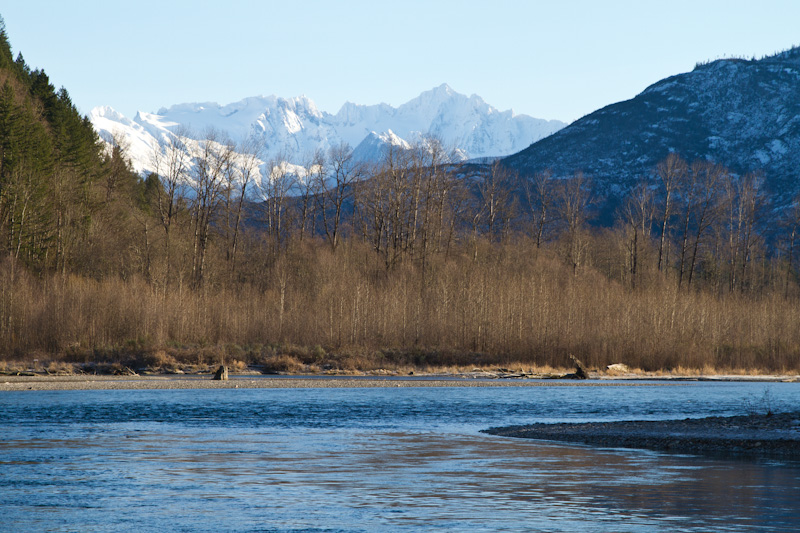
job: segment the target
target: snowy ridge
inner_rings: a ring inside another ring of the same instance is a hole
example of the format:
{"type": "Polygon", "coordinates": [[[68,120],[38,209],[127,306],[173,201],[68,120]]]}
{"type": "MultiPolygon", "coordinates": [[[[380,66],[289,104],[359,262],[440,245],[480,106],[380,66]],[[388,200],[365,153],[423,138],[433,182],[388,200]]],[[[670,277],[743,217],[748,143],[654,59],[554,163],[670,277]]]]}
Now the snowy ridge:
{"type": "Polygon", "coordinates": [[[533,118],[508,111],[499,111],[485,102],[478,95],[467,96],[460,94],[443,84],[396,108],[387,104],[361,105],[348,102],[335,114],[320,111],[311,99],[304,96],[288,99],[275,96],[259,96],[224,105],[211,102],[178,104],[154,113],[140,112],[131,120],[108,106],[96,107],[88,116],[101,137],[108,142],[115,136],[126,146],[135,170],[142,173],[152,171],[153,152],[175,133],[199,140],[211,129],[229,136],[235,143],[253,137],[262,148],[262,160],[282,159],[293,165],[303,165],[316,150],[326,150],[344,142],[355,148],[357,158],[364,161],[379,160],[389,145],[406,147],[426,135],[436,135],[446,146],[456,149],[464,159],[501,156],[517,152],[564,127],[564,123],[533,118]]]}

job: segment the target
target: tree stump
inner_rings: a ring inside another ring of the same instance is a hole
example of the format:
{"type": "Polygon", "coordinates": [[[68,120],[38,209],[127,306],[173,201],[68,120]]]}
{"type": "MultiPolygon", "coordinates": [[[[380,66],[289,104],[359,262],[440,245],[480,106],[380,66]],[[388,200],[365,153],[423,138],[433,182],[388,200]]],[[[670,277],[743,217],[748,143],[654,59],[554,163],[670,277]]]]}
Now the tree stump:
{"type": "Polygon", "coordinates": [[[215,380],[228,380],[228,370],[226,366],[225,365],[221,365],[214,375],[212,379],[215,380]]]}

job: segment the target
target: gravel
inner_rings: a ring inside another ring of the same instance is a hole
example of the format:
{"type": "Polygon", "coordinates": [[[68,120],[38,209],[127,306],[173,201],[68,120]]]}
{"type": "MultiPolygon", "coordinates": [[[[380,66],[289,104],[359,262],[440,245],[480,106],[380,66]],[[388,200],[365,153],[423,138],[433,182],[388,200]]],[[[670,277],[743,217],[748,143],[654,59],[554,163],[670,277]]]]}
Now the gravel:
{"type": "Polygon", "coordinates": [[[185,375],[115,376],[93,375],[37,376],[0,376],[0,391],[85,390],[135,390],[158,389],[219,389],[242,388],[364,388],[387,387],[466,387],[571,386],[668,386],[669,384],[592,382],[568,380],[492,379],[480,376],[472,377],[434,376],[383,377],[363,376],[287,376],[233,375],[226,381],[213,381],[210,375],[185,375]]]}
{"type": "Polygon", "coordinates": [[[575,443],[611,448],[638,448],[679,453],[724,456],[728,455],[746,457],[775,457],[792,460],[800,460],[800,411],[789,413],[656,421],[627,421],[582,423],[536,424],[491,429],[484,431],[493,435],[575,443]]]}

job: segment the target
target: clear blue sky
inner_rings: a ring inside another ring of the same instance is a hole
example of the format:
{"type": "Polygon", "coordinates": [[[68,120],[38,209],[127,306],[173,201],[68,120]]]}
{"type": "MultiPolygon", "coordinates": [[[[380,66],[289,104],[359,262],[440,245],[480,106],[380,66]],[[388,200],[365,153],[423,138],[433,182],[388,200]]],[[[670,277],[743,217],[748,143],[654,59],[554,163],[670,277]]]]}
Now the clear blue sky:
{"type": "Polygon", "coordinates": [[[480,95],[493,106],[542,118],[572,121],[607,104],[631,98],[662,77],[691,70],[698,61],[735,56],[764,56],[800,43],[800,0],[657,1],[405,0],[401,2],[351,1],[140,0],[125,2],[90,0],[15,0],[0,8],[14,52],[21,52],[30,66],[44,68],[57,88],[65,85],[82,114],[99,105],[110,105],[127,116],[178,103],[212,101],[225,104],[253,95],[308,96],[323,110],[335,113],[344,102],[400,104],[444,82],[460,93],[480,95]]]}

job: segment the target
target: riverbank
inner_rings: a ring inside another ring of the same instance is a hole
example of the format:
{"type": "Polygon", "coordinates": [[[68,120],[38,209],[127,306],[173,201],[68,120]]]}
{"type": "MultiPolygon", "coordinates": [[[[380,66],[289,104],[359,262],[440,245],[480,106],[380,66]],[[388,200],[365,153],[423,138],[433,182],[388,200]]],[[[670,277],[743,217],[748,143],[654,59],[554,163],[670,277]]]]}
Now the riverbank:
{"type": "MultiPolygon", "coordinates": [[[[675,367],[663,370],[647,371],[620,363],[611,364],[604,367],[589,367],[570,354],[568,366],[555,366],[515,363],[499,364],[439,364],[429,361],[424,364],[387,364],[383,366],[372,365],[366,360],[351,361],[347,364],[320,363],[304,364],[289,355],[282,355],[261,363],[247,363],[242,360],[232,359],[226,362],[229,374],[239,377],[285,377],[314,379],[350,377],[367,378],[420,378],[514,380],[550,380],[587,378],[595,380],[663,380],[780,381],[800,381],[800,373],[783,370],[779,373],[762,368],[716,368],[707,366],[700,368],[675,367]]],[[[198,362],[202,354],[187,352],[180,356],[181,361],[163,352],[157,352],[125,364],[93,361],[80,363],[38,359],[9,361],[0,359],[0,381],[21,377],[94,379],[102,377],[122,378],[126,380],[150,377],[200,379],[209,378],[219,369],[220,363],[198,362]]]]}
{"type": "Polygon", "coordinates": [[[485,433],[500,436],[582,444],[610,448],[638,448],[678,453],[751,457],[774,457],[800,461],[800,411],[780,414],[755,414],[742,416],[658,421],[626,421],[583,423],[536,424],[488,429],[485,433]]]}
{"type": "Polygon", "coordinates": [[[461,375],[438,375],[394,377],[362,376],[270,376],[245,375],[231,376],[227,381],[214,381],[209,375],[179,376],[153,375],[149,376],[108,376],[96,375],[74,376],[34,376],[0,376],[0,392],[7,391],[88,390],[143,390],[166,389],[212,389],[259,388],[282,389],[315,388],[370,388],[393,387],[476,387],[541,386],[600,386],[631,385],[631,383],[617,383],[601,380],[545,380],[489,378],[479,375],[468,377],[461,375]]]}
{"type": "Polygon", "coordinates": [[[119,376],[105,375],[46,375],[31,373],[24,375],[0,375],[0,391],[92,390],[205,389],[264,388],[366,388],[389,387],[476,387],[541,386],[650,386],[675,384],[686,381],[739,381],[776,382],[797,381],[797,376],[747,376],[729,375],[707,376],[609,376],[591,375],[589,380],[555,379],[544,376],[479,372],[467,373],[405,375],[292,375],[268,376],[254,373],[231,375],[228,381],[213,381],[210,374],[179,375],[169,374],[119,376]]]}

